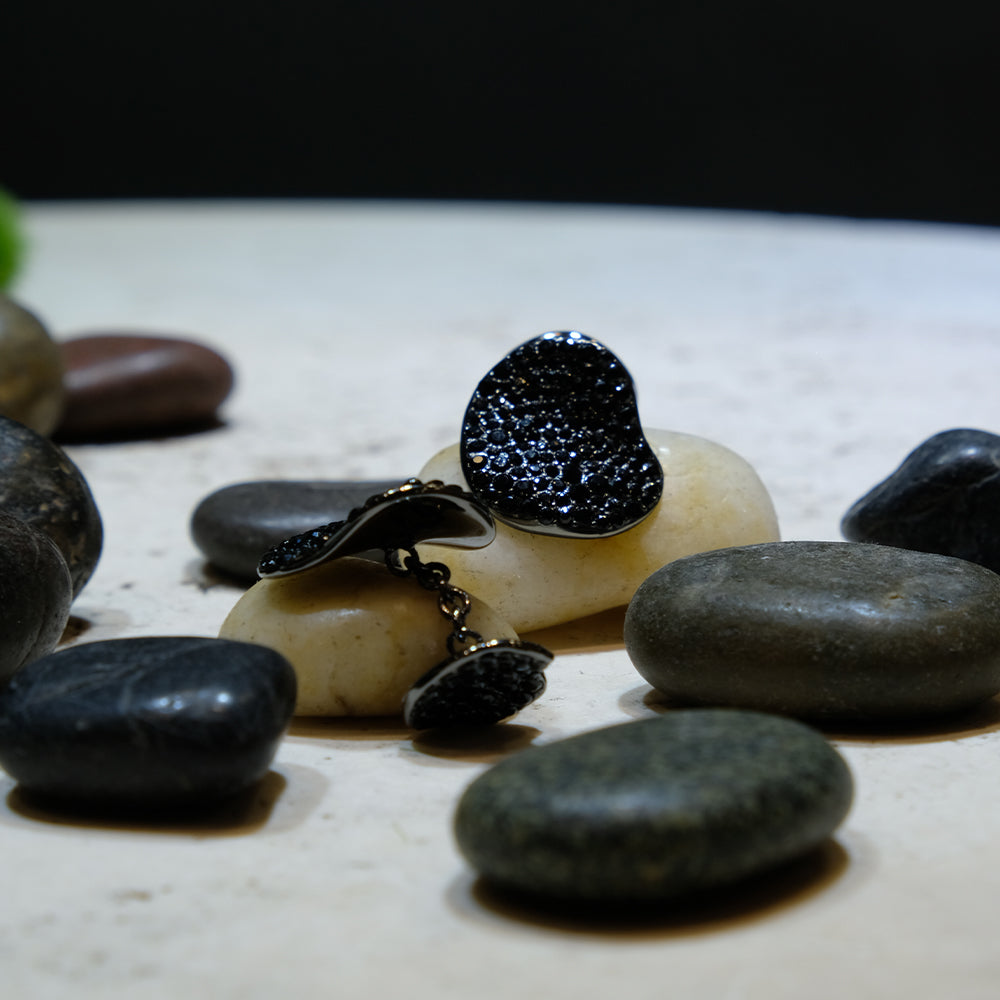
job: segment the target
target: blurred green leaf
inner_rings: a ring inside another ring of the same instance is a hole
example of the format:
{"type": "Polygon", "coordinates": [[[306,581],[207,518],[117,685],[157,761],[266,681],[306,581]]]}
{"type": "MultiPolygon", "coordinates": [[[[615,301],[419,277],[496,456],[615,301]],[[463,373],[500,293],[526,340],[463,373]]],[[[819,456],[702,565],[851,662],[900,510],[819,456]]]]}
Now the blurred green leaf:
{"type": "Polygon", "coordinates": [[[21,264],[24,252],[24,240],[19,206],[15,198],[0,187],[0,291],[9,286],[21,264]]]}

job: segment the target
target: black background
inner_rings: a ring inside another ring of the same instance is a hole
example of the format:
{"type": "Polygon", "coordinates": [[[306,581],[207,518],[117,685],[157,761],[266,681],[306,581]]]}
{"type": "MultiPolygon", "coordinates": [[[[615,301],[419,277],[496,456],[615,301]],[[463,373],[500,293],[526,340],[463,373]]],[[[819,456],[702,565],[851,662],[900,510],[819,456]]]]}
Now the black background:
{"type": "Polygon", "coordinates": [[[533,4],[514,2],[289,2],[56,3],[7,0],[0,8],[0,184],[24,198],[161,197],[409,197],[589,201],[725,207],[1000,224],[1000,158],[994,138],[1000,94],[1000,16],[995,5],[922,6],[893,3],[707,0],[703,3],[533,4]]]}

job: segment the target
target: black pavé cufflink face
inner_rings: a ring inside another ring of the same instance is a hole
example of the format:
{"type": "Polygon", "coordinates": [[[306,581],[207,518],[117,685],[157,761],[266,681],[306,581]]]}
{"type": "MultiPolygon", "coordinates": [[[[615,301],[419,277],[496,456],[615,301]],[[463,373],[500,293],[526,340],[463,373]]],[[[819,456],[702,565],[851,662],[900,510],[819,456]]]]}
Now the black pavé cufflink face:
{"type": "Polygon", "coordinates": [[[544,671],[554,655],[543,647],[527,641],[499,639],[476,643],[438,665],[416,682],[404,700],[403,713],[406,724],[416,729],[491,725],[509,718],[541,696],[546,686],[544,671]]]}
{"type": "Polygon", "coordinates": [[[599,342],[576,331],[546,333],[512,350],[479,383],[466,410],[461,439],[461,467],[472,492],[501,521],[532,532],[572,537],[603,537],[625,531],[645,518],[659,502],[663,486],[662,468],[641,430],[633,381],[621,361],[599,342]]]}

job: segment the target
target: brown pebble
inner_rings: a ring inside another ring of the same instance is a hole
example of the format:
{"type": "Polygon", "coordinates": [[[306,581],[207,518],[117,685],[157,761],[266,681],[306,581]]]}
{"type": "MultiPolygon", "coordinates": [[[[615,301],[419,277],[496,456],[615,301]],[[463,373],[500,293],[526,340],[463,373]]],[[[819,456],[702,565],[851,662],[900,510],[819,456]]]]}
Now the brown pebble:
{"type": "Polygon", "coordinates": [[[66,404],[56,436],[67,441],[131,436],[196,428],[214,422],[218,406],[226,399],[233,385],[233,371],[226,359],[207,346],[182,338],[126,334],[89,334],[70,339],[60,344],[65,370],[66,404]]]}

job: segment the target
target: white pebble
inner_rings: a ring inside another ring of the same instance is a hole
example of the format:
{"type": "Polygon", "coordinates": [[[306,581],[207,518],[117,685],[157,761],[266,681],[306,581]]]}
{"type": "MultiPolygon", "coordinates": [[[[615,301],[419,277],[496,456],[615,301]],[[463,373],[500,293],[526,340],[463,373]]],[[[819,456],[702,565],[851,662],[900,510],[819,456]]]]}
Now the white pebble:
{"type": "MultiPolygon", "coordinates": [[[[664,492],[658,507],[637,526],[618,535],[597,539],[573,539],[529,533],[497,522],[497,539],[484,549],[466,550],[427,545],[417,547],[422,559],[445,562],[452,570],[452,582],[483,599],[521,634],[628,604],[640,584],[652,573],[674,559],[712,549],[779,540],[778,523],[771,498],[753,468],[735,452],[709,440],[678,432],[646,429],[645,434],[664,468],[664,492]]],[[[461,471],[458,443],[439,452],[423,468],[419,477],[468,486],[461,471]]]]}
{"type": "MultiPolygon", "coordinates": [[[[355,558],[337,559],[298,574],[262,579],[244,594],[223,622],[220,637],[257,643],[279,651],[292,663],[298,677],[297,715],[349,716],[395,715],[401,713],[403,697],[421,675],[448,657],[446,642],[452,626],[439,612],[436,593],[422,588],[414,579],[397,577],[379,563],[355,558]]],[[[475,597],[466,624],[486,638],[517,638],[513,628],[475,597]]]]}

